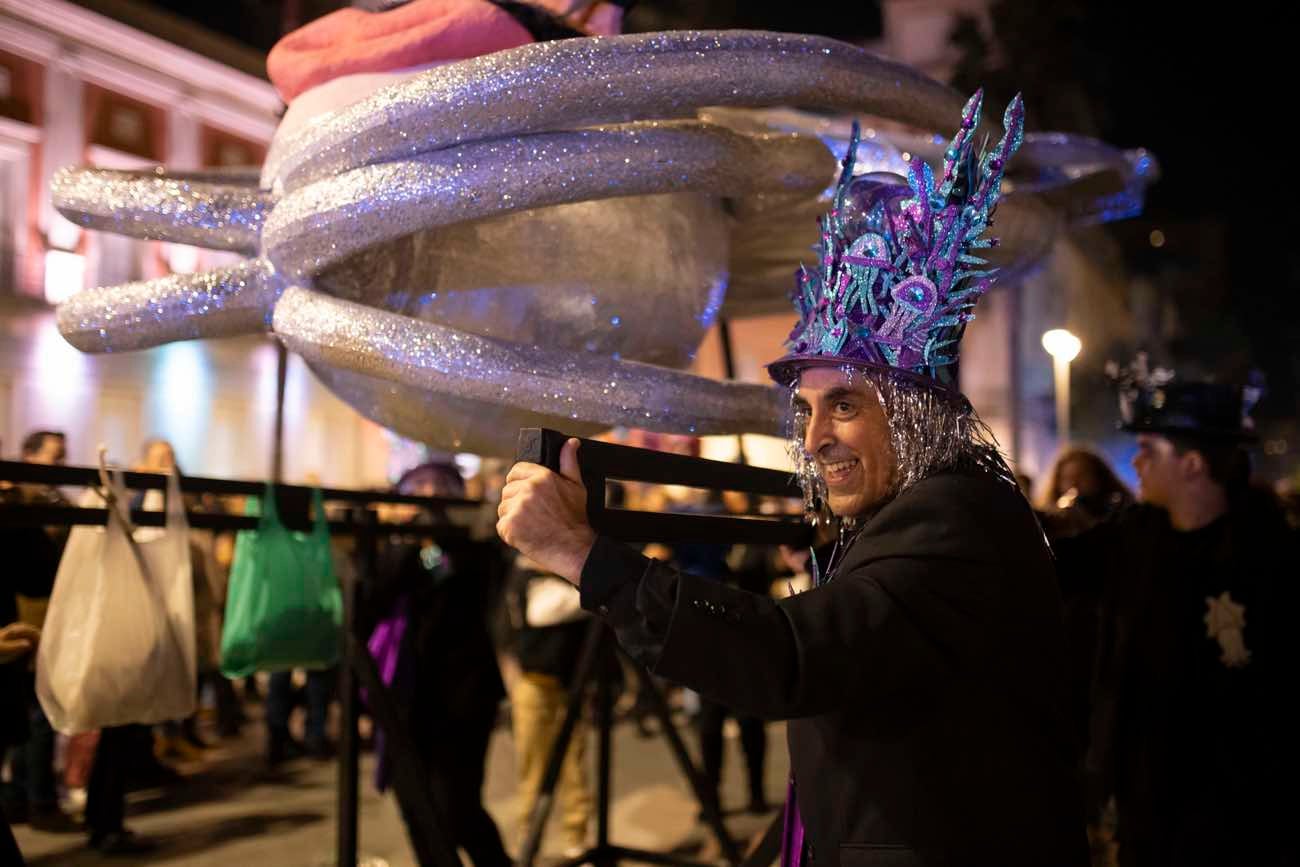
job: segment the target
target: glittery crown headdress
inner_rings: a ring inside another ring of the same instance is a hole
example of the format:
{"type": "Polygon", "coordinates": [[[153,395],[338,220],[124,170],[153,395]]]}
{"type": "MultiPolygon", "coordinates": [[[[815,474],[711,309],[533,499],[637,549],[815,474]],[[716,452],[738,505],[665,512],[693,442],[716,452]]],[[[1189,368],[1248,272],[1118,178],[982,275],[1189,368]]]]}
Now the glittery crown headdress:
{"type": "Polygon", "coordinates": [[[769,366],[772,377],[783,384],[792,385],[802,368],[815,364],[850,364],[881,368],[943,386],[952,386],[952,365],[958,358],[958,344],[976,302],[993,283],[995,271],[976,251],[996,246],[997,240],[983,237],[999,200],[1006,164],[1023,142],[1023,102],[1018,95],[1005,110],[1003,139],[990,152],[976,147],[975,139],[982,103],[981,90],[966,103],[960,127],[944,155],[943,176],[937,183],[930,166],[918,156],[911,161],[908,179],[881,172],[854,178],[853,171],[860,130],[854,127],[830,211],[823,217],[817,268],[801,268],[793,297],[800,317],[786,344],[790,354],[769,366]]]}

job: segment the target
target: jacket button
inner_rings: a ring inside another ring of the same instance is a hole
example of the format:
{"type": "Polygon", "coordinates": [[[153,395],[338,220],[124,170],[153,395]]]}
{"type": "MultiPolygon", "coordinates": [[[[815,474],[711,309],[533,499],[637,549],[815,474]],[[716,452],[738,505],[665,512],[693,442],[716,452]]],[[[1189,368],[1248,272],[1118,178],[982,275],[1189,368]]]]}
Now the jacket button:
{"type": "Polygon", "coordinates": [[[597,609],[597,613],[602,616],[609,616],[609,609],[607,605],[601,604],[597,609]]]}

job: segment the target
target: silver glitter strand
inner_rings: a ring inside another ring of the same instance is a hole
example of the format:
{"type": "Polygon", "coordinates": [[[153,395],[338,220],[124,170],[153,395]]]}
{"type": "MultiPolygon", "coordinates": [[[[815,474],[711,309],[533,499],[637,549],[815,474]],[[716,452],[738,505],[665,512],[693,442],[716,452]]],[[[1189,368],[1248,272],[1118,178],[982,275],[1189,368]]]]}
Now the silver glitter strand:
{"type": "Polygon", "coordinates": [[[258,250],[261,227],[272,202],[270,194],[249,186],[204,181],[170,175],[162,170],[135,172],[80,168],[63,168],[51,180],[52,201],[61,214],[81,226],[134,237],[253,254],[258,250]]]}
{"type": "Polygon", "coordinates": [[[387,87],[274,145],[263,172],[263,187],[292,189],[339,172],[472,141],[541,131],[636,120],[690,117],[700,107],[789,105],[877,115],[928,129],[944,129],[965,105],[962,96],[907,66],[888,61],[846,43],[817,36],[739,30],[735,31],[687,31],[573,39],[532,44],[430,69],[408,81],[387,87]]]}
{"type": "Polygon", "coordinates": [[[309,185],[286,195],[273,210],[265,228],[265,250],[278,269],[295,279],[314,275],[360,250],[420,231],[503,213],[573,202],[659,193],[698,192],[730,197],[763,192],[800,193],[814,197],[834,174],[834,158],[817,139],[786,134],[749,136],[704,123],[650,123],[614,128],[540,134],[471,144],[422,155],[418,158],[364,167],[309,185]]]}
{"type": "Polygon", "coordinates": [[[562,351],[546,346],[527,346],[496,340],[344,301],[294,286],[286,291],[275,308],[274,329],[289,348],[313,363],[341,367],[403,385],[605,426],[621,425],[659,431],[687,431],[700,435],[752,432],[776,434],[780,431],[782,393],[772,386],[717,380],[652,365],[613,359],[602,354],[562,351]]]}
{"type": "Polygon", "coordinates": [[[266,330],[280,285],[265,261],[254,260],[235,266],[199,273],[83,290],[58,307],[57,316],[59,331],[70,344],[85,352],[107,352],[144,349],[179,340],[235,336],[266,330]]]}

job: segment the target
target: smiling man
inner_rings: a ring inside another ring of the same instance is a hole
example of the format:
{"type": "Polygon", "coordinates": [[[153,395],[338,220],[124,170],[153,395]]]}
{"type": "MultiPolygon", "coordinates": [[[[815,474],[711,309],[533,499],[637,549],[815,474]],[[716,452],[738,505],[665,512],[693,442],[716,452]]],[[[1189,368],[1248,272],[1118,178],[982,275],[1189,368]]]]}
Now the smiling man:
{"type": "Polygon", "coordinates": [[[975,153],[979,94],[968,105],[939,180],[918,160],[907,180],[891,175],[852,176],[856,132],[823,231],[819,265],[800,274],[800,315],[787,356],[769,367],[774,380],[792,390],[792,447],[810,514],[838,525],[838,541],[810,591],[779,602],[678,571],[595,534],[586,522],[574,440],[564,447],[559,474],[531,464],[516,464],[503,494],[498,529],[505,541],[580,587],[583,606],[607,619],[625,649],[657,673],[744,712],[787,720],[792,774],[784,862],[849,867],[935,865],[1085,865],[1087,855],[1061,663],[1061,616],[1050,554],[1029,507],[986,429],[953,382],[958,341],[973,304],[992,281],[975,251],[992,244],[981,238],[998,197],[1003,167],[1020,142],[1023,110],[1017,99],[1005,115],[1006,136],[989,154],[975,153]]]}

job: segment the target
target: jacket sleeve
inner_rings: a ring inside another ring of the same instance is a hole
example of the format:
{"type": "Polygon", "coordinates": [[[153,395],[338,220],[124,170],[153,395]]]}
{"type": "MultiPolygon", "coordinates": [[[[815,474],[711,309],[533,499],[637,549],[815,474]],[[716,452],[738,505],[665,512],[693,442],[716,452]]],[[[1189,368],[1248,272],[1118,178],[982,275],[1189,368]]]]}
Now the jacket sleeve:
{"type": "Polygon", "coordinates": [[[978,524],[955,503],[917,495],[891,505],[871,522],[869,536],[856,544],[870,546],[879,556],[854,556],[825,586],[779,601],[677,571],[606,539],[598,540],[584,568],[581,583],[583,606],[606,618],[629,653],[659,675],[692,688],[720,703],[767,718],[794,718],[903,697],[933,697],[966,667],[987,662],[989,639],[1005,590],[993,540],[981,539],[978,524]]]}

